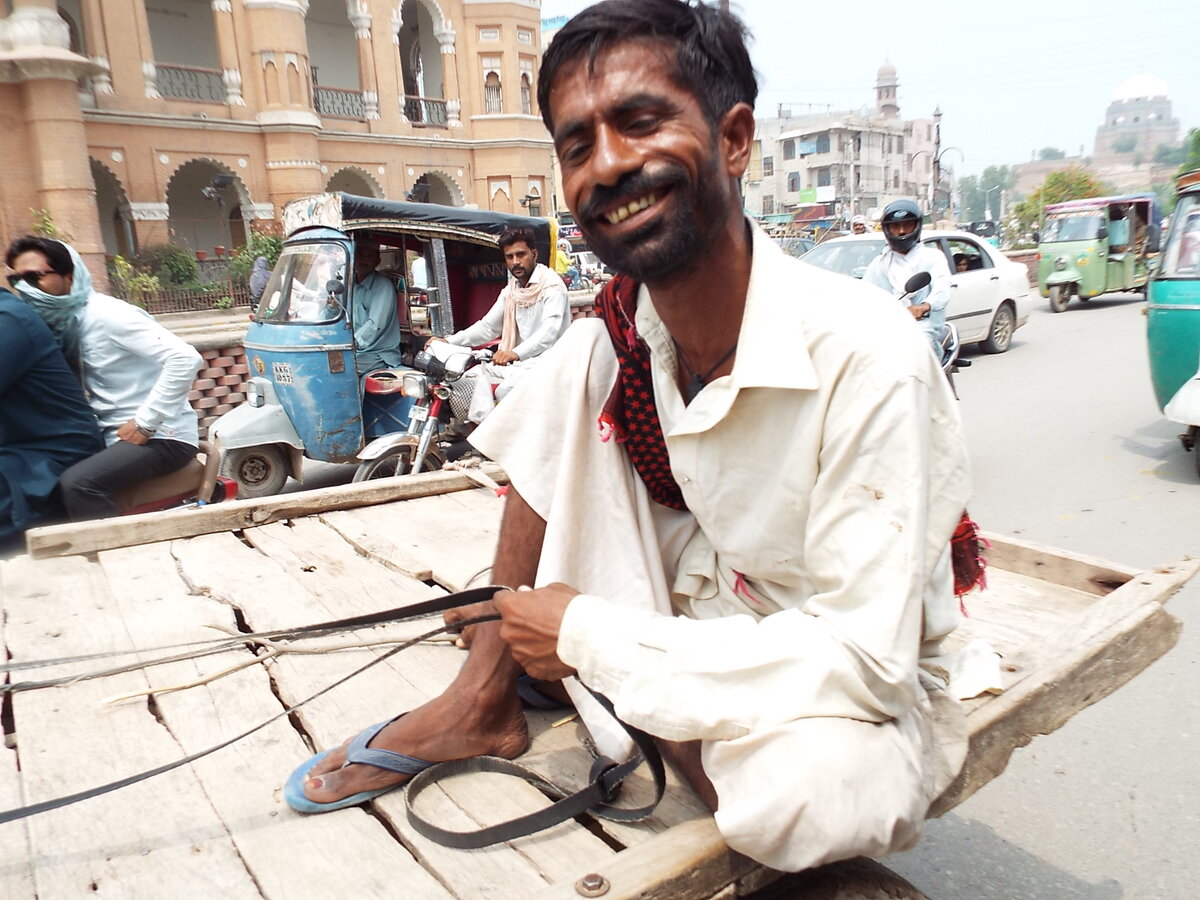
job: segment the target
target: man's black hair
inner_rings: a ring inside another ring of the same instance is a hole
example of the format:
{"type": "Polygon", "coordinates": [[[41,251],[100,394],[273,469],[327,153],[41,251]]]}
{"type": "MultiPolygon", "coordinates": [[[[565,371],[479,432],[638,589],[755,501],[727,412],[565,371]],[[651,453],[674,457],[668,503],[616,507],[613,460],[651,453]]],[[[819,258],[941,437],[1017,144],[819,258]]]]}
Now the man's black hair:
{"type": "Polygon", "coordinates": [[[523,227],[508,227],[499,235],[498,244],[502,252],[512,245],[519,242],[524,242],[531,250],[535,250],[535,237],[532,228],[523,227]]]}
{"type": "Polygon", "coordinates": [[[746,45],[747,30],[739,18],[695,0],[604,0],[578,13],[558,32],[544,54],[538,80],[538,102],[546,128],[553,134],[549,96],[562,67],[585,59],[591,72],[598,56],[612,46],[631,39],[660,40],[675,46],[675,79],[678,86],[694,94],[709,124],[715,128],[727,112],[740,101],[754,106],[759,87],[746,45]]]}
{"type": "Polygon", "coordinates": [[[46,258],[52,271],[62,276],[73,275],[74,264],[66,246],[57,240],[33,235],[26,235],[13,241],[6,254],[6,263],[11,269],[17,257],[28,252],[39,252],[46,258]]]}

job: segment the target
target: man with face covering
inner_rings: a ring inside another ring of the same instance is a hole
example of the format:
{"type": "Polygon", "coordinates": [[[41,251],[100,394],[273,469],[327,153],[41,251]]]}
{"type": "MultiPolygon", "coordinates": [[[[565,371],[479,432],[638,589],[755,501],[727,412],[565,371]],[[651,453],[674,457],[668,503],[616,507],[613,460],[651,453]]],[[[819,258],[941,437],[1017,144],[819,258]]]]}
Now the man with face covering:
{"type": "Polygon", "coordinates": [[[78,370],[107,445],[103,451],[70,467],[59,480],[62,499],[71,520],[86,520],[118,514],[112,498],[118,491],[182,468],[198,452],[198,418],[186,399],[202,361],[198,352],[137,307],[92,289],[92,279],[79,254],[69,245],[48,238],[25,236],[11,243],[5,260],[14,273],[9,279],[20,294],[40,314],[57,339],[69,363],[78,370]]]}
{"type": "Polygon", "coordinates": [[[561,163],[565,198],[596,255],[622,273],[597,296],[598,319],[579,320],[545,358],[543,377],[525,380],[470,439],[483,453],[503,463],[511,479],[492,580],[523,589],[498,593],[491,604],[503,618],[468,630],[468,660],[442,696],[297,768],[284,795],[299,810],[319,812],[375,797],[433,761],[487,753],[513,758],[529,744],[515,684],[519,673],[563,683],[604,754],[620,753],[611,723],[578,682],[608,697],[621,719],[653,735],[707,804],[729,846],[774,868],[795,870],[858,855],[881,855],[915,843],[928,805],[962,762],[962,715],[923,661],[956,624],[948,545],[968,493],[967,462],[950,388],[905,311],[874,289],[791,259],[745,218],[739,187],[754,145],[756,85],[740,22],[710,6],[670,0],[606,0],[566,23],[547,50],[539,82],[539,105],[561,163]]]}

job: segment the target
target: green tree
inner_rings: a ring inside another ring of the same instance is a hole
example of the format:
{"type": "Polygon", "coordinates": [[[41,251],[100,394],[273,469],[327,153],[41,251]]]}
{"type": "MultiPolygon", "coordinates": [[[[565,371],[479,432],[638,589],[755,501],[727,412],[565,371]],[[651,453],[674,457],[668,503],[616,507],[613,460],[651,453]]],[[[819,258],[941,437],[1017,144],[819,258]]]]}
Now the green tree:
{"type": "Polygon", "coordinates": [[[1064,159],[1066,155],[1064,150],[1054,147],[1043,147],[1038,153],[1039,160],[1057,160],[1064,159]]]}
{"type": "Polygon", "coordinates": [[[1158,145],[1153,155],[1153,161],[1156,166],[1177,166],[1183,163],[1185,155],[1185,149],[1183,145],[1176,146],[1164,143],[1158,145]]]}
{"type": "Polygon", "coordinates": [[[1113,152],[1121,154],[1133,153],[1136,150],[1138,142],[1137,136],[1133,134],[1124,134],[1113,140],[1111,147],[1113,152]]]}
{"type": "Polygon", "coordinates": [[[979,178],[973,176],[966,176],[959,181],[959,189],[961,201],[960,214],[963,221],[978,221],[983,209],[983,196],[979,186],[979,178]]]}
{"type": "Polygon", "coordinates": [[[231,257],[230,270],[232,276],[243,281],[248,279],[255,260],[260,255],[266,257],[269,267],[273,267],[282,250],[282,238],[278,235],[255,230],[249,234],[247,242],[231,257]]]}
{"type": "Polygon", "coordinates": [[[980,177],[980,191],[984,195],[983,212],[980,218],[998,221],[1001,217],[1002,193],[1013,188],[1016,182],[1015,173],[1007,166],[987,166],[980,177]]]}
{"type": "Polygon", "coordinates": [[[1042,184],[1030,195],[1015,206],[1010,219],[1010,233],[1021,235],[1029,234],[1035,229],[1041,218],[1043,209],[1046,205],[1084,198],[1102,196],[1109,192],[1109,187],[1080,166],[1071,166],[1050,173],[1042,184]]]}
{"type": "Polygon", "coordinates": [[[1189,132],[1184,142],[1183,149],[1183,158],[1179,174],[1200,169],[1200,129],[1192,128],[1189,132]]]}

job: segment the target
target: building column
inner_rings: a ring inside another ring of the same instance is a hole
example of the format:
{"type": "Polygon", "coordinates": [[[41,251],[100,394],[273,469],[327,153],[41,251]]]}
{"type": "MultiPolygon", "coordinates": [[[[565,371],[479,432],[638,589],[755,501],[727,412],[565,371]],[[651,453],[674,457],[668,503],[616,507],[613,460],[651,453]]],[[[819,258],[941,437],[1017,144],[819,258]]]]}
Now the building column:
{"type": "Polygon", "coordinates": [[[360,90],[362,94],[365,118],[371,120],[380,119],[379,104],[379,93],[375,70],[371,35],[372,19],[366,0],[354,0],[347,4],[351,23],[355,31],[360,90]]]}
{"type": "Polygon", "coordinates": [[[454,30],[444,25],[434,33],[439,42],[442,59],[444,94],[447,106],[447,125],[452,128],[462,127],[461,114],[462,106],[455,43],[456,34],[454,30]]]}
{"type": "Polygon", "coordinates": [[[226,91],[227,103],[233,106],[245,106],[242,89],[242,79],[234,29],[231,0],[212,0],[211,5],[213,13],[219,64],[226,91]]]}
{"type": "Polygon", "coordinates": [[[12,48],[6,60],[14,81],[19,83],[30,158],[34,167],[34,190],[38,210],[45,210],[58,228],[71,235],[71,241],[101,287],[107,284],[103,239],[95,199],[95,185],[91,170],[77,83],[81,76],[94,75],[98,67],[89,60],[69,51],[69,34],[66,22],[59,17],[53,0],[18,0],[7,20],[12,48]]]}
{"type": "Polygon", "coordinates": [[[112,95],[114,91],[101,0],[82,0],[82,11],[87,53],[99,69],[92,79],[93,88],[97,95],[112,95]]]}

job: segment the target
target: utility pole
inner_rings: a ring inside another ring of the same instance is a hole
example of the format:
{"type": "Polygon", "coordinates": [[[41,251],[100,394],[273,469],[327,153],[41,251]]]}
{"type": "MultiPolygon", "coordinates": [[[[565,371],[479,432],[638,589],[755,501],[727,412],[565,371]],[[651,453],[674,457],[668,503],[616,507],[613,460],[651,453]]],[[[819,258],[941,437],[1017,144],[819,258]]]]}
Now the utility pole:
{"type": "Polygon", "coordinates": [[[939,105],[933,113],[934,123],[934,143],[932,173],[932,187],[931,212],[933,221],[936,222],[937,216],[937,195],[940,184],[940,146],[941,142],[940,129],[940,122],[943,115],[939,105]]]}

